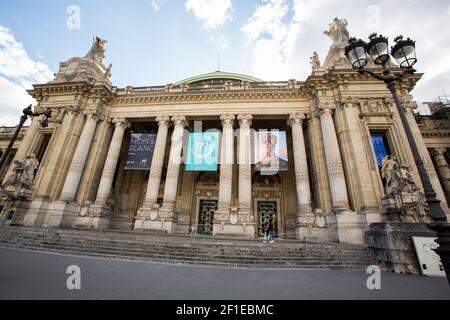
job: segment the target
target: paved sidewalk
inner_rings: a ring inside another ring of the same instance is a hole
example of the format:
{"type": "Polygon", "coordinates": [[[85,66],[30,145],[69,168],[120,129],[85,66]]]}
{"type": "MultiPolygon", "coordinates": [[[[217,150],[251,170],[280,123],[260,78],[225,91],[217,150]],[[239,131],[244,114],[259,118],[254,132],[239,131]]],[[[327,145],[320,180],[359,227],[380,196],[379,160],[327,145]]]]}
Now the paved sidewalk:
{"type": "Polygon", "coordinates": [[[445,278],[430,278],[418,276],[381,273],[381,290],[367,290],[366,281],[369,275],[363,272],[292,270],[257,270],[196,267],[169,265],[62,255],[20,250],[0,248],[0,299],[167,299],[194,300],[199,299],[244,300],[260,300],[335,299],[450,299],[450,290],[445,278]],[[81,290],[68,290],[66,284],[69,275],[66,271],[69,265],[78,265],[81,270],[81,290]]]}

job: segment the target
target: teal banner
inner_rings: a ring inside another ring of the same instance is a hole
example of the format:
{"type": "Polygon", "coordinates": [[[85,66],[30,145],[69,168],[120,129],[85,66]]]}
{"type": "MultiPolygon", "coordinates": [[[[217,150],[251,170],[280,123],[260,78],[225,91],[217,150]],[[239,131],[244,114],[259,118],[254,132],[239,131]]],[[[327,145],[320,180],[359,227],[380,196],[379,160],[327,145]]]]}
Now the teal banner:
{"type": "Polygon", "coordinates": [[[186,171],[217,171],[218,167],[219,141],[219,132],[200,132],[196,133],[189,133],[188,151],[186,163],[186,171]]]}

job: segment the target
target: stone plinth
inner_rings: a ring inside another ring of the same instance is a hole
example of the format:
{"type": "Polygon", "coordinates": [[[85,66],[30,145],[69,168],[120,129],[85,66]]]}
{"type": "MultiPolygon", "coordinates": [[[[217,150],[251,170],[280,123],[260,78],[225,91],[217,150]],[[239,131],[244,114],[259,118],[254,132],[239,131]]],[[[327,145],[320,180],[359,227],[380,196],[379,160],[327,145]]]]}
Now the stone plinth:
{"type": "Polygon", "coordinates": [[[378,262],[390,271],[398,273],[421,274],[419,263],[416,254],[412,238],[413,236],[424,237],[436,237],[435,233],[429,229],[425,223],[384,222],[382,223],[374,223],[369,226],[369,230],[365,232],[364,239],[366,247],[372,249],[376,255],[378,262]]]}
{"type": "Polygon", "coordinates": [[[14,187],[6,187],[4,191],[5,193],[13,196],[6,204],[3,210],[3,212],[0,223],[5,223],[8,215],[12,212],[15,212],[10,222],[7,222],[11,225],[20,226],[24,225],[24,220],[27,212],[30,206],[33,191],[29,188],[19,188],[17,192],[14,187]]]}
{"type": "Polygon", "coordinates": [[[221,237],[243,239],[255,239],[255,226],[253,216],[243,213],[242,211],[238,212],[237,208],[233,208],[228,212],[224,212],[216,211],[215,217],[219,223],[214,223],[213,228],[213,235],[217,237],[221,237]]]}
{"type": "Polygon", "coordinates": [[[48,205],[47,212],[43,225],[43,227],[55,227],[70,228],[74,226],[77,218],[78,218],[81,209],[80,205],[72,202],[58,201],[54,201],[48,205]]]}
{"type": "Polygon", "coordinates": [[[336,213],[337,226],[338,232],[339,242],[346,244],[355,244],[362,245],[364,242],[364,225],[363,216],[355,212],[349,211],[345,211],[336,213]]]}

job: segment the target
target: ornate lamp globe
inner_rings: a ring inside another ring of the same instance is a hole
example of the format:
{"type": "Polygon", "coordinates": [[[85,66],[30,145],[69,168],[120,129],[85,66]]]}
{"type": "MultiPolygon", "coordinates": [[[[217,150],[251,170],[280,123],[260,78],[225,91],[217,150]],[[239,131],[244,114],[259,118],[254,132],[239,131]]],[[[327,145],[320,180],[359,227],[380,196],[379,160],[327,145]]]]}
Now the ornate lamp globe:
{"type": "Polygon", "coordinates": [[[415,49],[415,42],[409,38],[403,41],[403,36],[399,36],[394,39],[396,43],[391,49],[391,53],[393,57],[394,57],[401,68],[405,68],[409,69],[413,67],[413,66],[417,61],[415,49]]]}
{"type": "Polygon", "coordinates": [[[353,37],[349,39],[349,44],[345,49],[345,54],[352,65],[353,68],[358,70],[364,68],[368,62],[368,61],[366,53],[367,44],[362,40],[353,37]]]}
{"type": "Polygon", "coordinates": [[[382,65],[386,64],[390,58],[388,50],[388,39],[385,37],[381,35],[376,35],[378,34],[374,33],[369,36],[370,41],[367,46],[367,51],[370,56],[374,60],[375,64],[382,65]]]}

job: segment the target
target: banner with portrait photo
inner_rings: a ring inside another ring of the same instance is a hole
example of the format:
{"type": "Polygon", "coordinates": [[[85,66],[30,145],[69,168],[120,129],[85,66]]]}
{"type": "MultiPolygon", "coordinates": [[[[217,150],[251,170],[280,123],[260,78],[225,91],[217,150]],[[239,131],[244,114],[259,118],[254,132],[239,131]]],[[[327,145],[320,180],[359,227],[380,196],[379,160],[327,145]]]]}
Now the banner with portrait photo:
{"type": "Polygon", "coordinates": [[[286,133],[285,131],[271,130],[269,131],[265,130],[261,130],[254,133],[254,152],[256,168],[257,171],[261,171],[261,174],[274,174],[280,171],[288,171],[288,159],[287,146],[286,133]]]}
{"type": "Polygon", "coordinates": [[[209,171],[213,172],[217,171],[218,167],[219,143],[219,132],[198,132],[189,134],[188,149],[185,171],[209,171]]]}
{"type": "Polygon", "coordinates": [[[150,170],[153,155],[156,141],[156,134],[144,133],[132,133],[128,150],[127,159],[125,165],[125,170],[150,170]]]}

